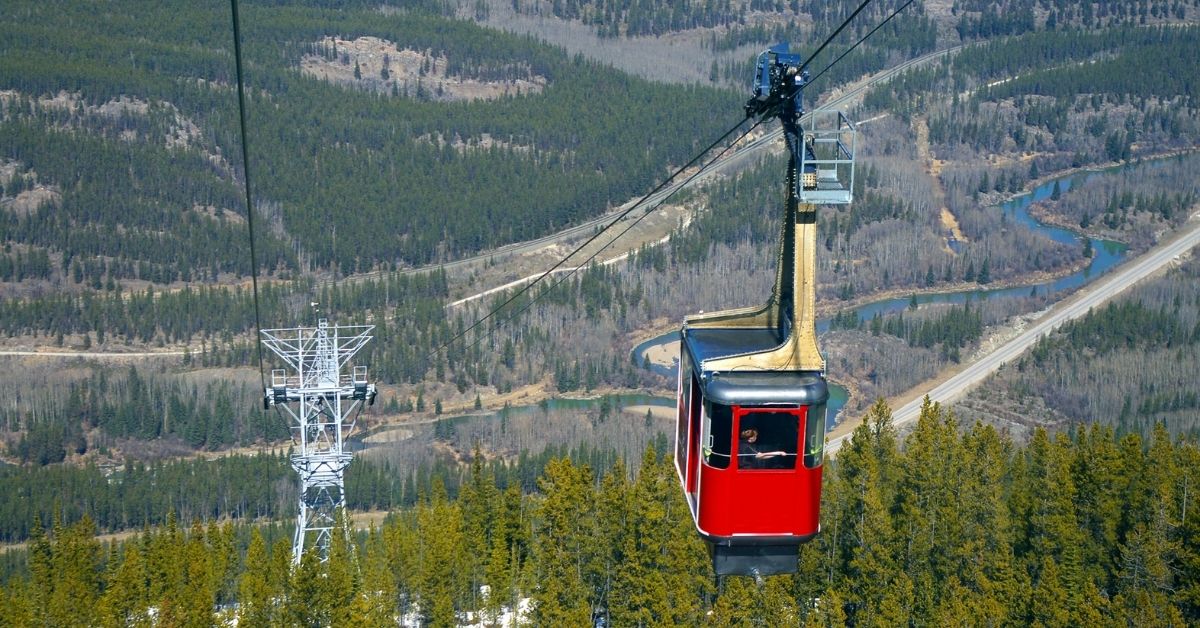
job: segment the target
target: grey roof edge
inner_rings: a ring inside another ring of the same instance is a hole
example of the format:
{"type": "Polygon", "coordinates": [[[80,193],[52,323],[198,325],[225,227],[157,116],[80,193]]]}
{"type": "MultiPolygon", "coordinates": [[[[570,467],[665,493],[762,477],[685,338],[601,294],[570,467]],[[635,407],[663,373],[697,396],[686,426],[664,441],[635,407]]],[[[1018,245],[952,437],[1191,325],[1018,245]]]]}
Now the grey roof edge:
{"type": "Polygon", "coordinates": [[[716,372],[709,374],[703,384],[705,398],[725,405],[767,405],[776,404],[799,405],[814,405],[826,403],[829,397],[828,383],[819,371],[798,372],[794,371],[776,372],[753,371],[749,372],[716,372]]]}

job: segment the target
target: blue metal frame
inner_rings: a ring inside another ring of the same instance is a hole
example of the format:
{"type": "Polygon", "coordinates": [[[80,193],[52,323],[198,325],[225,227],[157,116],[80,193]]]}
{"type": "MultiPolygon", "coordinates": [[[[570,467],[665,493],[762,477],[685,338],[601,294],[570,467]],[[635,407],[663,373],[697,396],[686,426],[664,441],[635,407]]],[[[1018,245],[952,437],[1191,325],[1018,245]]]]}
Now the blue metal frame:
{"type": "Polygon", "coordinates": [[[847,204],[852,202],[853,191],[856,130],[842,112],[834,110],[818,110],[807,116],[811,128],[807,130],[800,124],[805,115],[802,97],[803,89],[809,79],[802,55],[790,52],[788,43],[779,43],[758,55],[751,98],[745,103],[747,117],[779,118],[795,171],[795,194],[799,202],[810,204],[847,204]]]}

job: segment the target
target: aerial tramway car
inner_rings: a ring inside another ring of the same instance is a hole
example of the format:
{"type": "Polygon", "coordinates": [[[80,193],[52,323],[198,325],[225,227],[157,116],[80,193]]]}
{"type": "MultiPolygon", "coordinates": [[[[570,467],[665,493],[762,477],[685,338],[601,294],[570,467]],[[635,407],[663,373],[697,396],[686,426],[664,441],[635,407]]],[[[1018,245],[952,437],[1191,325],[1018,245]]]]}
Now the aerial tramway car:
{"type": "Polygon", "coordinates": [[[759,55],[753,96],[746,105],[748,115],[779,117],[790,153],[787,175],[787,196],[776,280],[771,299],[763,306],[689,316],[681,329],[675,464],[697,531],[710,545],[716,574],[766,575],[796,571],[799,545],[817,535],[828,394],[824,360],[815,341],[815,294],[816,204],[848,204],[852,198],[855,129],[840,112],[815,112],[807,130],[802,127],[801,89],[807,79],[799,55],[789,54],[787,44],[780,44],[759,55]]]}

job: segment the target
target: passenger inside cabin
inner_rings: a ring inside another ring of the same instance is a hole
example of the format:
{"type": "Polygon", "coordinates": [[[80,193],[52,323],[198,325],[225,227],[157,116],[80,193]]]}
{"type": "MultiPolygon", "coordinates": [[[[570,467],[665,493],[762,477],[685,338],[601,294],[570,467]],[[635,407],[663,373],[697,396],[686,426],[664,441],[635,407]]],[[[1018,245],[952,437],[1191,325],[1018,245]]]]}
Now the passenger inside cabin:
{"type": "Polygon", "coordinates": [[[775,462],[783,459],[787,452],[780,450],[765,451],[759,441],[759,434],[757,428],[749,428],[740,431],[739,448],[739,455],[738,468],[743,469],[781,468],[775,462]]]}

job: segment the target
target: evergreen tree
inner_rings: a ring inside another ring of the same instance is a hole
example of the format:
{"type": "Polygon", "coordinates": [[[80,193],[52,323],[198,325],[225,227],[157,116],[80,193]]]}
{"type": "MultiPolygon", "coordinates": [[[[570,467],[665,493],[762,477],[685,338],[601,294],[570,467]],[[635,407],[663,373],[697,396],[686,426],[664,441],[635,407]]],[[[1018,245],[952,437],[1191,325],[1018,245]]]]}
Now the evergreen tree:
{"type": "Polygon", "coordinates": [[[1088,579],[1106,590],[1112,583],[1108,580],[1115,571],[1113,550],[1118,544],[1118,531],[1124,507],[1122,503],[1122,488],[1128,480],[1122,477],[1120,454],[1116,446],[1111,428],[1094,424],[1079,430],[1076,436],[1071,472],[1076,487],[1075,510],[1078,523],[1086,539],[1081,547],[1081,561],[1088,579]]]}
{"type": "Polygon", "coordinates": [[[346,626],[354,621],[355,601],[358,597],[361,583],[361,579],[355,547],[352,541],[348,515],[340,508],[334,517],[338,523],[332,534],[328,558],[325,563],[322,584],[330,601],[330,625],[335,626],[346,626]]]}
{"type": "Polygon", "coordinates": [[[1039,599],[1058,598],[1060,587],[1066,599],[1079,599],[1085,579],[1079,548],[1084,541],[1075,514],[1074,503],[1076,490],[1070,474],[1071,459],[1069,443],[1063,436],[1052,441],[1044,430],[1039,428],[1035,432],[1026,452],[1026,463],[1021,476],[1015,480],[1014,508],[1024,525],[1014,539],[1018,556],[1022,557],[1033,591],[1028,612],[1029,621],[1035,621],[1046,609],[1041,609],[1039,599]],[[1053,566],[1053,572],[1045,572],[1048,566],[1053,566]]]}
{"type": "Polygon", "coordinates": [[[325,570],[318,553],[313,547],[302,553],[300,564],[291,570],[290,593],[285,600],[282,612],[286,624],[307,628],[322,628],[330,625],[333,613],[333,599],[328,588],[324,583],[325,570]]]}
{"type": "Polygon", "coordinates": [[[598,550],[596,559],[591,562],[587,578],[593,591],[594,604],[607,625],[612,621],[611,611],[614,604],[612,597],[615,576],[620,570],[625,561],[625,552],[631,531],[629,527],[629,518],[632,510],[631,501],[632,496],[624,463],[619,458],[605,475],[598,492],[596,505],[597,519],[596,541],[598,550]]]}
{"type": "Polygon", "coordinates": [[[123,556],[119,560],[115,554],[110,561],[107,584],[99,606],[100,625],[111,628],[150,625],[149,606],[145,566],[138,541],[127,545],[123,556]]]}
{"type": "Polygon", "coordinates": [[[198,522],[192,527],[182,552],[184,561],[182,587],[171,596],[178,602],[175,606],[179,625],[199,628],[212,625],[216,595],[211,573],[210,557],[212,548],[206,541],[204,531],[198,522]]]}
{"type": "Polygon", "coordinates": [[[487,587],[487,595],[483,605],[485,618],[491,622],[495,622],[505,607],[511,605],[515,595],[515,564],[508,540],[497,533],[492,539],[492,547],[487,559],[484,577],[487,587]]]}
{"type": "Polygon", "coordinates": [[[656,622],[672,625],[694,625],[702,620],[704,603],[709,593],[711,569],[703,548],[693,531],[686,505],[678,491],[677,482],[669,458],[659,459],[653,447],[648,447],[643,456],[641,468],[629,498],[630,509],[624,532],[620,558],[614,578],[610,606],[613,622],[619,625],[645,625],[656,622]]]}
{"type": "Polygon", "coordinates": [[[1042,556],[1037,566],[1035,582],[1029,604],[1028,625],[1035,626],[1069,626],[1070,614],[1068,604],[1068,593],[1059,576],[1059,567],[1052,556],[1042,556]]]}
{"type": "Polygon", "coordinates": [[[177,622],[176,607],[179,601],[175,598],[183,588],[184,576],[184,564],[179,558],[179,552],[186,540],[177,525],[174,513],[170,512],[165,526],[154,533],[146,535],[146,568],[149,587],[148,596],[151,603],[159,608],[159,612],[177,622]]]}
{"type": "Polygon", "coordinates": [[[381,533],[385,560],[390,570],[391,588],[397,592],[398,610],[401,614],[407,613],[415,599],[420,566],[416,528],[415,513],[409,512],[394,518],[389,524],[385,525],[381,533]]]}
{"type": "Polygon", "coordinates": [[[91,519],[86,516],[70,527],[55,526],[51,563],[51,575],[52,585],[47,606],[43,606],[49,625],[78,626],[90,624],[96,616],[96,608],[100,592],[100,547],[94,538],[95,529],[91,519]]]}
{"type": "Polygon", "coordinates": [[[30,590],[30,585],[28,581],[18,578],[11,578],[0,599],[0,623],[9,626],[36,626],[40,624],[35,621],[35,617],[40,617],[40,608],[35,609],[32,603],[34,592],[30,590]]]}
{"type": "Polygon", "coordinates": [[[498,495],[494,478],[483,469],[483,454],[477,442],[473,451],[469,479],[460,490],[458,501],[462,512],[463,532],[465,544],[465,556],[469,558],[468,562],[469,588],[469,607],[478,609],[482,602],[478,598],[479,587],[484,583],[484,569],[486,561],[479,559],[487,556],[492,546],[490,541],[493,531],[498,495]]]}
{"type": "Polygon", "coordinates": [[[269,561],[265,542],[260,531],[255,527],[251,532],[251,537],[239,586],[239,604],[238,611],[239,625],[243,623],[250,626],[266,626],[275,623],[275,606],[279,591],[273,585],[273,577],[270,570],[273,565],[269,561]]]}
{"type": "Polygon", "coordinates": [[[1015,622],[1015,616],[1010,613],[1009,601],[1026,599],[1027,595],[1024,585],[1017,572],[1012,547],[1013,529],[1005,490],[1006,474],[1011,467],[1008,452],[1012,444],[1001,438],[992,426],[978,423],[962,438],[963,475],[957,502],[962,511],[962,536],[952,549],[949,566],[959,590],[947,590],[942,597],[943,603],[959,605],[953,616],[943,616],[942,620],[952,623],[986,623],[989,619],[1008,618],[1015,622]]]}
{"type": "Polygon", "coordinates": [[[29,575],[30,606],[34,609],[49,616],[50,604],[50,598],[54,588],[56,575],[53,564],[53,551],[51,542],[43,530],[40,519],[35,518],[31,532],[27,560],[29,575]]]}
{"type": "Polygon", "coordinates": [[[805,628],[840,628],[846,626],[848,621],[844,608],[843,595],[835,589],[830,589],[823,595],[812,601],[812,608],[807,611],[803,624],[805,628]]]}
{"type": "Polygon", "coordinates": [[[846,505],[843,523],[847,590],[852,619],[870,625],[882,625],[893,622],[911,610],[913,592],[911,579],[901,570],[891,541],[895,533],[888,503],[894,500],[898,482],[894,471],[887,477],[882,471],[883,466],[897,461],[894,431],[891,424],[891,412],[880,399],[870,410],[855,432],[848,456],[840,457],[837,468],[837,491],[846,505]]]}
{"type": "Polygon", "coordinates": [[[756,593],[753,579],[735,576],[726,578],[723,589],[718,596],[714,604],[709,620],[709,625],[733,628],[751,628],[759,625],[754,599],[756,593]]]}
{"type": "Polygon", "coordinates": [[[590,470],[564,458],[551,460],[546,466],[538,484],[541,494],[535,513],[536,525],[533,541],[533,563],[535,587],[531,595],[535,623],[548,626],[587,625],[591,623],[592,610],[584,577],[585,568],[592,545],[594,522],[592,479],[590,470]]]}
{"type": "Polygon", "coordinates": [[[448,501],[439,480],[436,484],[429,503],[419,508],[417,514],[419,566],[417,576],[417,596],[425,619],[431,626],[450,627],[457,625],[456,603],[464,599],[470,582],[465,544],[462,513],[459,505],[448,501]]]}
{"type": "Polygon", "coordinates": [[[293,574],[297,567],[294,565],[292,541],[288,538],[280,537],[272,547],[269,558],[269,567],[267,575],[267,589],[272,595],[271,600],[272,606],[270,615],[273,621],[282,622],[287,613],[286,602],[292,595],[293,574]]]}
{"type": "MultiPolygon", "coordinates": [[[[1174,600],[1187,620],[1194,623],[1200,622],[1200,509],[1193,503],[1189,507],[1184,509],[1184,519],[1178,531],[1179,538],[1178,577],[1179,584],[1174,600]]],[[[1195,448],[1190,446],[1192,462],[1197,462],[1195,448]]]]}
{"type": "Polygon", "coordinates": [[[362,557],[362,576],[359,591],[352,604],[351,611],[346,625],[365,628],[384,625],[394,621],[396,592],[386,559],[383,536],[380,532],[373,529],[369,533],[362,557]]]}

